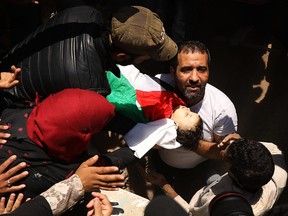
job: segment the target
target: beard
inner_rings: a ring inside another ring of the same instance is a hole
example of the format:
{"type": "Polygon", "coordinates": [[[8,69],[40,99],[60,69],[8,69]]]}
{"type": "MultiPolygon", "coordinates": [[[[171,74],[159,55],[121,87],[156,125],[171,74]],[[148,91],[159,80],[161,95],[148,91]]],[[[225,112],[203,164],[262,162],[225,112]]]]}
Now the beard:
{"type": "Polygon", "coordinates": [[[201,85],[200,87],[199,85],[199,90],[195,91],[191,91],[186,88],[185,89],[183,95],[183,96],[186,102],[187,101],[195,101],[196,103],[200,101],[203,97],[204,96],[205,86],[201,85]]]}

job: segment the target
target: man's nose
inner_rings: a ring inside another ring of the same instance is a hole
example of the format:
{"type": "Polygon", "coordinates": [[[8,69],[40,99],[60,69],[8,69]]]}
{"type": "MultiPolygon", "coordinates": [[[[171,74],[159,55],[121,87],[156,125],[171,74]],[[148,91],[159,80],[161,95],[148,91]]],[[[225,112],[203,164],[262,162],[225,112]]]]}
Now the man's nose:
{"type": "Polygon", "coordinates": [[[189,77],[189,81],[194,82],[198,82],[199,79],[198,74],[196,70],[197,69],[194,69],[190,72],[189,77]]]}

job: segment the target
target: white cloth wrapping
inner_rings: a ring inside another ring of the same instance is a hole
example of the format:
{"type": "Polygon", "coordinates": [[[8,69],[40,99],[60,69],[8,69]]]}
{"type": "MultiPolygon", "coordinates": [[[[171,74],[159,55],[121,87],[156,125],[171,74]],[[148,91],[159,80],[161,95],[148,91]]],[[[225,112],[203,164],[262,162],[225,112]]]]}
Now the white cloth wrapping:
{"type": "Polygon", "coordinates": [[[139,123],[130,130],[124,137],[127,144],[133,151],[135,151],[134,155],[138,158],[142,158],[153,146],[157,145],[165,149],[174,149],[180,147],[181,145],[176,139],[177,134],[176,127],[173,120],[165,118],[167,119],[162,119],[151,122],[145,123],[139,123]]]}

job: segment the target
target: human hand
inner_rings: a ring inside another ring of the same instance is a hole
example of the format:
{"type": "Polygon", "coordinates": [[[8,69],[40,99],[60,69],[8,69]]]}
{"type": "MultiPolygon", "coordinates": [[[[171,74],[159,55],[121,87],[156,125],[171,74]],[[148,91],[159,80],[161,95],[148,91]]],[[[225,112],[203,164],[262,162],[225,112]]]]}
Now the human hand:
{"type": "MultiPolygon", "coordinates": [[[[6,200],[5,197],[1,197],[0,202],[0,214],[2,214],[9,213],[13,211],[20,206],[23,200],[24,196],[22,193],[18,194],[17,198],[16,199],[16,194],[12,193],[9,197],[9,198],[6,205],[5,204],[6,200]]],[[[29,197],[26,201],[27,201],[31,199],[29,197]]]]}
{"type": "Polygon", "coordinates": [[[21,70],[21,68],[17,68],[13,65],[12,67],[11,65],[11,72],[0,72],[0,88],[7,89],[12,87],[18,84],[19,82],[19,78],[21,70]]]}
{"type": "Polygon", "coordinates": [[[105,194],[102,194],[98,192],[93,192],[91,193],[94,198],[85,206],[88,208],[87,216],[111,216],[113,209],[113,208],[109,200],[105,194]]]}
{"type": "MultiPolygon", "coordinates": [[[[10,137],[11,135],[10,133],[0,132],[0,140],[0,144],[4,144],[8,141],[6,139],[10,137]]],[[[10,128],[9,127],[8,125],[0,125],[0,131],[2,130],[6,130],[10,128]]],[[[0,121],[1,123],[1,118],[0,121]]]]}
{"type": "Polygon", "coordinates": [[[161,174],[153,170],[154,171],[147,172],[145,175],[145,179],[155,185],[159,186],[161,188],[166,184],[168,184],[167,180],[164,175],[161,174]]]}
{"type": "Polygon", "coordinates": [[[237,133],[233,133],[228,135],[217,145],[218,148],[222,148],[225,149],[225,148],[236,140],[240,139],[242,137],[237,133]]]}
{"type": "Polygon", "coordinates": [[[99,157],[95,155],[81,164],[75,173],[78,175],[83,185],[84,191],[89,192],[96,189],[111,190],[118,190],[118,187],[123,187],[125,184],[125,176],[118,173],[115,173],[119,171],[118,167],[114,166],[100,167],[98,167],[94,165],[97,161],[99,157]]]}
{"type": "Polygon", "coordinates": [[[26,171],[24,171],[18,174],[15,173],[17,173],[21,170],[26,167],[26,163],[24,162],[19,163],[19,164],[9,169],[8,168],[16,159],[17,158],[16,155],[12,155],[5,161],[0,165],[0,195],[2,194],[9,193],[21,190],[21,189],[25,188],[26,185],[25,184],[17,185],[12,185],[16,182],[21,179],[25,178],[29,173],[26,171]]]}

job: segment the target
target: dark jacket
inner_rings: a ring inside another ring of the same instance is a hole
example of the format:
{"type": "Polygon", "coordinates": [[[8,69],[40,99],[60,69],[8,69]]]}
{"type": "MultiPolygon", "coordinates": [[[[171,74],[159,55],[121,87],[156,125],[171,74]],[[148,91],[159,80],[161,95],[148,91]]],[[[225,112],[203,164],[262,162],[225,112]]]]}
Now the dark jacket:
{"type": "Polygon", "coordinates": [[[105,71],[109,69],[113,71],[116,67],[109,54],[108,34],[104,26],[101,14],[98,10],[93,7],[87,6],[72,7],[62,10],[57,14],[46,22],[41,25],[25,39],[14,47],[3,59],[0,63],[0,71],[9,71],[12,64],[22,68],[20,84],[9,90],[1,90],[6,102],[27,100],[34,101],[37,93],[43,99],[52,93],[60,91],[66,88],[77,88],[88,89],[96,91],[104,96],[110,93],[110,89],[106,78],[105,71]]]}

